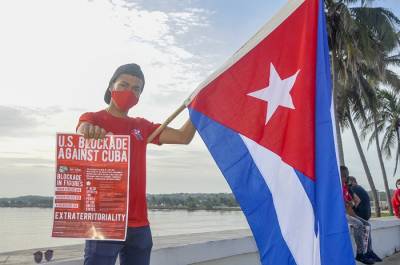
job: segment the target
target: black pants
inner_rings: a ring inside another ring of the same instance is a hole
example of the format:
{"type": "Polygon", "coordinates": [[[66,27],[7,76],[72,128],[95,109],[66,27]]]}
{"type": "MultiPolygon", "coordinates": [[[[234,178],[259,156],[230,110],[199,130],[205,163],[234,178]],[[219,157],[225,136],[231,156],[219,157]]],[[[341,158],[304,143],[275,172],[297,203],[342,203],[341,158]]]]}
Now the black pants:
{"type": "Polygon", "coordinates": [[[92,240],[87,240],[85,246],[84,265],[114,265],[119,253],[120,263],[122,265],[149,265],[152,246],[152,237],[150,227],[146,226],[147,227],[129,228],[127,230],[127,236],[125,241],[114,241],[92,240]]]}

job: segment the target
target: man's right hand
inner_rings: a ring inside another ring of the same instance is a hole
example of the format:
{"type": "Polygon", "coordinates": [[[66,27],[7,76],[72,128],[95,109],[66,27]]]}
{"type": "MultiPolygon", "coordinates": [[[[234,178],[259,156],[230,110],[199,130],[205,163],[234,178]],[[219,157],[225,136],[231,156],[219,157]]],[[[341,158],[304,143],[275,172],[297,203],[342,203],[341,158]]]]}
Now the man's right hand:
{"type": "Polygon", "coordinates": [[[77,131],[77,133],[82,134],[85,138],[92,139],[102,139],[104,138],[106,134],[113,134],[111,133],[107,133],[106,130],[98,126],[87,122],[82,122],[84,123],[81,123],[77,131]]]}

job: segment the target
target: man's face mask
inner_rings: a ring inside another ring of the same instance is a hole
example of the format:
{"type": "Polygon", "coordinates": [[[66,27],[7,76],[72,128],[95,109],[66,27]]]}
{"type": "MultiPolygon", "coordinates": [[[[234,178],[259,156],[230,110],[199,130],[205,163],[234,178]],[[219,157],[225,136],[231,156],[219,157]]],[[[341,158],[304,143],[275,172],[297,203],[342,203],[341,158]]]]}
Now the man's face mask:
{"type": "Polygon", "coordinates": [[[115,90],[111,91],[111,97],[117,106],[121,111],[126,112],[138,103],[138,98],[132,91],[128,90],[115,90]]]}

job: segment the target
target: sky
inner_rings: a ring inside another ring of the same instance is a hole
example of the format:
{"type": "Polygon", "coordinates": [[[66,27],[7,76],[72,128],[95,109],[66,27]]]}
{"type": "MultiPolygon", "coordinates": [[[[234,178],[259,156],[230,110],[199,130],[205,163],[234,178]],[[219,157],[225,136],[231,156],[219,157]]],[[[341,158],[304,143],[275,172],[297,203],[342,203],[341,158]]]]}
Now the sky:
{"type": "MultiPolygon", "coordinates": [[[[0,92],[0,197],[11,197],[29,194],[51,196],[54,192],[55,158],[55,132],[74,132],[79,116],[84,112],[101,110],[106,107],[103,96],[110,77],[119,65],[134,62],[140,64],[146,77],[146,86],[138,104],[130,111],[129,115],[143,117],[155,122],[162,122],[181,105],[197,85],[221,65],[285,4],[286,0],[267,1],[263,0],[246,1],[232,0],[138,0],[134,1],[112,0],[71,0],[65,1],[43,0],[0,0],[0,92]]],[[[206,192],[230,192],[229,188],[200,138],[197,134],[189,146],[167,145],[149,146],[147,157],[147,193],[206,192]]],[[[356,176],[361,184],[369,188],[350,131],[344,131],[345,158],[352,175],[356,176]]],[[[367,152],[367,158],[379,189],[384,190],[376,154],[372,146],[367,152]]],[[[374,3],[391,9],[400,17],[399,0],[384,0],[374,3]]],[[[171,127],[180,127],[189,116],[186,110],[172,123],[171,127]]],[[[393,189],[395,179],[391,177],[394,166],[394,162],[388,159],[387,164],[390,184],[393,189]]]]}

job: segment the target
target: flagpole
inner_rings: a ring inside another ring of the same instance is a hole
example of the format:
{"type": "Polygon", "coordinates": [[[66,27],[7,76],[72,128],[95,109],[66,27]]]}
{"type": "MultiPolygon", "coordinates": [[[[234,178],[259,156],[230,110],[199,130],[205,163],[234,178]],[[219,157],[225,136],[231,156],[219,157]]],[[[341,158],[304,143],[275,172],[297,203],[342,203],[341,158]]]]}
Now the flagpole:
{"type": "Polygon", "coordinates": [[[187,107],[187,104],[188,100],[186,100],[178,109],[165,120],[163,124],[156,129],[148,138],[147,142],[149,143],[153,141],[153,139],[159,135],[168,125],[170,123],[187,107]]]}

